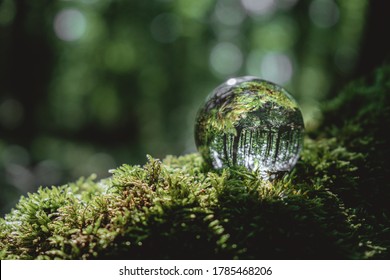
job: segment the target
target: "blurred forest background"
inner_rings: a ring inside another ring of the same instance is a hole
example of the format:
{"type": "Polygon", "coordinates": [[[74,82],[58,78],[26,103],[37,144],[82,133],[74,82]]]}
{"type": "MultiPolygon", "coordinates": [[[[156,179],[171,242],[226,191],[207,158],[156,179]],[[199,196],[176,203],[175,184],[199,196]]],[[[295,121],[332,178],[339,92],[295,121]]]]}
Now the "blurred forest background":
{"type": "Polygon", "coordinates": [[[301,105],[307,127],[314,127],[321,116],[318,107],[321,101],[333,95],[348,81],[371,71],[386,59],[390,48],[388,38],[389,16],[381,1],[357,0],[179,0],[77,0],[58,1],[46,0],[0,0],[0,214],[7,212],[23,194],[36,190],[38,186],[60,185],[95,172],[100,179],[109,176],[108,170],[123,163],[142,164],[146,161],[146,154],[161,158],[168,154],[180,155],[196,151],[192,133],[195,115],[204,98],[218,85],[231,76],[254,75],[278,83],[288,89],[301,105]]]}

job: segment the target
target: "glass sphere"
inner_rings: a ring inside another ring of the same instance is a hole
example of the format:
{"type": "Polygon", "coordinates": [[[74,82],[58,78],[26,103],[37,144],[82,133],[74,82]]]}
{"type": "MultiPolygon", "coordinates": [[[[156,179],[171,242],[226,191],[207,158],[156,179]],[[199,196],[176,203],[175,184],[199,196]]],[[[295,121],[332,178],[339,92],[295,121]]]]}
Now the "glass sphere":
{"type": "Polygon", "coordinates": [[[296,163],[303,145],[304,124],[301,112],[296,101],[285,89],[273,83],[255,77],[245,76],[246,77],[231,78],[216,88],[208,97],[205,103],[197,113],[195,128],[195,141],[198,150],[206,162],[210,164],[214,169],[218,169],[235,166],[243,166],[250,170],[257,170],[262,173],[269,175],[285,171],[290,171],[296,163]]]}

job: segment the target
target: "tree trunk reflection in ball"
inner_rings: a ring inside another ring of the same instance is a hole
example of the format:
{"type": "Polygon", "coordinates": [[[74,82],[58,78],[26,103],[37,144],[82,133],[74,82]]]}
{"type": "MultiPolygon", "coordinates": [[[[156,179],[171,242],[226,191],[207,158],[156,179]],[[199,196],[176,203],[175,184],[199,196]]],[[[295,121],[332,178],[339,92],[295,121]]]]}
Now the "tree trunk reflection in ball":
{"type": "Polygon", "coordinates": [[[256,170],[267,177],[280,172],[291,170],[297,162],[303,143],[304,125],[302,115],[297,103],[285,89],[273,83],[254,77],[247,76],[230,79],[215,89],[198,112],[195,128],[195,139],[198,150],[206,161],[215,169],[237,166],[243,166],[250,170],[256,170]]]}

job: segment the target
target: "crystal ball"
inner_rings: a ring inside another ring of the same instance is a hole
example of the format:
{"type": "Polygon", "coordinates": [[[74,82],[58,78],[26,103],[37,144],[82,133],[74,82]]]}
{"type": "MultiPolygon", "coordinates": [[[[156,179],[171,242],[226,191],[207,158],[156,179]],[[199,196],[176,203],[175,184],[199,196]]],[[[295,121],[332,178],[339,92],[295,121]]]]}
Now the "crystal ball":
{"type": "Polygon", "coordinates": [[[209,165],[215,169],[237,166],[243,166],[250,170],[255,170],[269,175],[291,170],[296,164],[303,145],[304,127],[303,117],[296,101],[284,88],[268,81],[249,76],[244,76],[230,79],[216,88],[207,98],[205,103],[199,110],[196,118],[195,131],[195,140],[198,151],[209,165]]]}

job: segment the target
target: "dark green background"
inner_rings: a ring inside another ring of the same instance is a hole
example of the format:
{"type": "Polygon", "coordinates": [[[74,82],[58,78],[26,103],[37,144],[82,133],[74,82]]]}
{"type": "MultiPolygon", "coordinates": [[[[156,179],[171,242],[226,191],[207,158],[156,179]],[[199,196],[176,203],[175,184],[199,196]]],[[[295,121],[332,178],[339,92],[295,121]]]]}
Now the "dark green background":
{"type": "Polygon", "coordinates": [[[146,161],[146,154],[161,158],[168,154],[177,155],[194,152],[193,128],[196,111],[208,93],[228,77],[251,74],[280,84],[287,88],[301,105],[307,128],[315,126],[320,118],[319,104],[350,80],[370,72],[387,58],[390,43],[384,39],[390,22],[380,1],[357,0],[350,1],[314,0],[267,0],[263,1],[245,0],[188,0],[120,1],[110,0],[49,1],[41,0],[27,1],[1,0],[0,5],[0,214],[8,211],[22,194],[33,191],[40,185],[47,186],[61,184],[95,172],[100,178],[109,176],[108,170],[124,163],[141,164],[146,161]]]}

